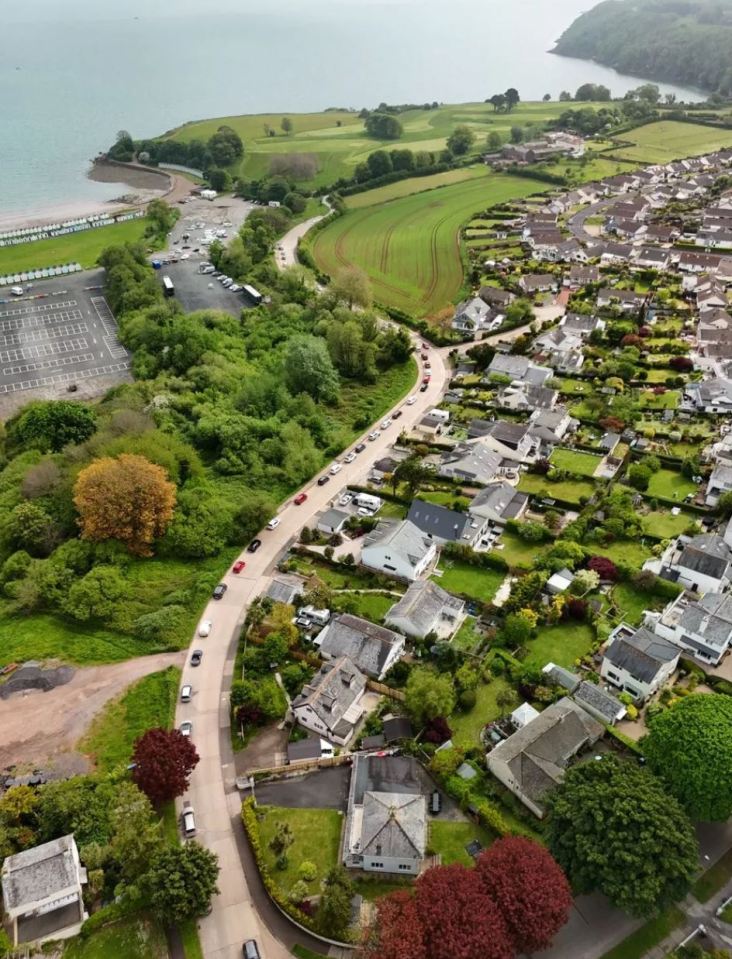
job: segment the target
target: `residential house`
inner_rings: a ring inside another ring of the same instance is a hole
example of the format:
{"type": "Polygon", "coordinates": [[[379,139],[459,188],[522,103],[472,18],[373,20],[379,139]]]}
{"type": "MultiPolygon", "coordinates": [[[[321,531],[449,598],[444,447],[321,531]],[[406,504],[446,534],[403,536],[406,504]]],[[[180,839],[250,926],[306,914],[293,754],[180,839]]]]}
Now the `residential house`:
{"type": "Polygon", "coordinates": [[[646,612],[644,624],[658,635],[689,652],[700,661],[713,667],[718,666],[732,646],[732,596],[728,593],[709,592],[700,598],[684,591],[661,612],[646,612]]]}
{"type": "Polygon", "coordinates": [[[496,396],[494,401],[497,406],[509,410],[537,411],[546,410],[552,410],[556,403],[559,395],[557,391],[545,386],[521,385],[515,386],[511,385],[500,390],[496,396]]]}
{"type": "Polygon", "coordinates": [[[643,703],[662,688],[670,679],[677,668],[680,652],[679,647],[644,627],[634,629],[623,622],[610,634],[609,642],[602,659],[600,674],[603,679],[619,689],[628,693],[639,703],[643,703]]]}
{"type": "Polygon", "coordinates": [[[295,762],[312,761],[318,760],[324,757],[329,757],[333,755],[333,745],[326,740],[319,737],[308,737],[308,738],[287,744],[287,757],[286,761],[288,765],[295,762]]]}
{"type": "Polygon", "coordinates": [[[684,397],[697,411],[708,413],[732,413],[732,380],[721,377],[713,377],[713,378],[698,382],[687,383],[684,388],[684,397]]]}
{"type": "Polygon", "coordinates": [[[401,522],[382,522],[372,531],[365,535],[361,555],[361,563],[366,567],[396,578],[408,581],[414,581],[426,573],[435,564],[437,557],[437,548],[435,542],[424,535],[419,528],[406,520],[401,522]]]}
{"type": "Polygon", "coordinates": [[[330,508],[323,513],[318,520],[317,525],[318,531],[327,535],[337,534],[342,531],[350,517],[350,513],[344,511],[336,508],[330,508]]]}
{"type": "Polygon", "coordinates": [[[565,697],[549,706],[537,717],[495,747],[487,756],[488,769],[539,818],[543,818],[545,811],[542,804],[545,794],[563,780],[566,769],[581,751],[594,744],[603,734],[603,726],[591,717],[577,704],[565,697]]]}
{"type": "Polygon", "coordinates": [[[646,298],[646,294],[636,293],[632,291],[611,288],[604,288],[598,293],[597,302],[597,307],[607,307],[614,306],[618,308],[623,312],[639,312],[644,305],[646,298]]]}
{"type": "Polygon", "coordinates": [[[361,702],[366,686],[366,678],[348,658],[344,656],[331,662],[325,663],[292,701],[291,708],[296,721],[303,727],[340,746],[345,746],[350,741],[363,714],[361,702]]]}
{"type": "Polygon", "coordinates": [[[479,292],[479,297],[490,307],[497,309],[504,310],[516,299],[515,294],[507,290],[489,286],[483,286],[479,292]]]}
{"type": "Polygon", "coordinates": [[[617,698],[597,684],[587,681],[581,681],[573,694],[573,700],[595,719],[606,725],[613,725],[624,718],[627,712],[626,708],[617,698]]]}
{"type": "Polygon", "coordinates": [[[489,484],[474,497],[470,504],[470,513],[486,521],[488,528],[503,527],[509,519],[516,520],[520,519],[528,507],[528,495],[519,492],[509,483],[505,481],[497,481],[489,484]]]}
{"type": "Polygon", "coordinates": [[[293,605],[299,597],[303,595],[306,591],[306,582],[305,578],[296,574],[278,573],[272,579],[266,591],[266,596],[275,602],[289,605],[293,605]]]}
{"type": "Polygon", "coordinates": [[[2,868],[3,925],[13,947],[26,942],[62,939],[77,935],[86,916],[83,899],[83,888],[87,881],[86,869],[81,866],[78,850],[73,835],[68,835],[5,857],[2,868]]]}
{"type": "Polygon", "coordinates": [[[437,475],[443,478],[452,479],[474,485],[486,485],[495,479],[503,472],[503,456],[487,446],[481,439],[458,444],[449,452],[443,454],[437,470],[437,475]]]}
{"type": "Polygon", "coordinates": [[[492,309],[481,297],[474,297],[457,304],[452,322],[452,328],[461,332],[473,334],[485,328],[489,323],[492,317],[492,309]]]}
{"type": "Polygon", "coordinates": [[[419,581],[411,584],[402,598],[391,607],[385,617],[386,624],[412,638],[424,639],[428,634],[434,634],[440,639],[449,639],[456,631],[464,615],[465,603],[430,581],[419,581]]]}
{"type": "Polygon", "coordinates": [[[660,559],[647,560],[643,568],[651,570],[685,588],[701,594],[725,591],[732,581],[732,550],[721,536],[715,533],[705,533],[693,537],[681,536],[667,547],[660,559]]]}
{"type": "Polygon", "coordinates": [[[527,357],[515,355],[496,353],[488,366],[484,379],[489,383],[493,375],[508,377],[512,384],[522,384],[528,386],[542,386],[553,376],[553,372],[550,368],[535,365],[527,357]]]}
{"type": "Polygon", "coordinates": [[[529,417],[529,424],[532,429],[548,429],[559,440],[563,439],[566,435],[575,431],[579,425],[579,421],[573,418],[565,406],[561,405],[551,409],[535,409],[529,417]]]}
{"type": "Polygon", "coordinates": [[[637,252],[632,262],[634,266],[662,271],[668,270],[670,265],[670,251],[666,249],[654,247],[641,247],[637,252]]]}
{"type": "Polygon", "coordinates": [[[590,315],[568,312],[560,321],[559,326],[567,332],[572,333],[585,339],[589,338],[593,332],[603,330],[606,324],[603,318],[590,315]]]}
{"type": "Polygon", "coordinates": [[[715,465],[711,474],[708,480],[705,501],[708,506],[717,506],[720,496],[728,492],[732,491],[732,465],[722,462],[720,462],[715,465]]]}
{"type": "Polygon", "coordinates": [[[518,463],[532,463],[539,457],[541,450],[541,441],[535,437],[527,424],[500,420],[492,421],[490,430],[482,437],[481,442],[489,449],[500,454],[502,458],[518,463]]]}
{"type": "Polygon", "coordinates": [[[339,614],[334,616],[314,640],[323,658],[327,660],[347,657],[360,671],[377,680],[381,680],[405,652],[405,641],[403,636],[391,630],[350,614],[339,614]]]}
{"type": "Polygon", "coordinates": [[[523,276],[519,279],[518,284],[522,291],[528,295],[534,295],[538,293],[549,292],[556,292],[558,288],[558,283],[555,277],[551,274],[528,274],[523,276]]]}
{"type": "Polygon", "coordinates": [[[598,266],[578,265],[572,265],[567,276],[565,277],[564,284],[572,290],[577,290],[590,284],[597,283],[600,281],[600,272],[598,266]]]}
{"type": "Polygon", "coordinates": [[[438,504],[431,503],[414,498],[406,520],[413,524],[432,540],[441,545],[447,543],[456,543],[474,548],[485,533],[487,523],[482,517],[474,516],[469,512],[459,512],[438,504]]]}
{"type": "Polygon", "coordinates": [[[540,353],[543,360],[557,372],[569,374],[578,372],[584,364],[584,355],[582,351],[583,341],[581,337],[559,326],[542,334],[535,339],[533,345],[535,350],[540,353]]]}

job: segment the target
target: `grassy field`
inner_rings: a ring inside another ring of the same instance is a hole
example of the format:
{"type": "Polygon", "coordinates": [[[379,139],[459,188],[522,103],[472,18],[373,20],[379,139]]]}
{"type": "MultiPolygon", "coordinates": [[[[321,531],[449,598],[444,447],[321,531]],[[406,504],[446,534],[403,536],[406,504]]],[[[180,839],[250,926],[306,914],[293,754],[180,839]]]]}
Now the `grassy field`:
{"type": "Polygon", "coordinates": [[[621,139],[633,143],[632,147],[621,147],[614,151],[614,155],[645,163],[665,163],[691,156],[699,155],[732,145],[732,131],[713,129],[709,127],[671,121],[662,121],[643,126],[621,135],[621,139]]]}
{"type": "Polygon", "coordinates": [[[135,242],[142,239],[146,225],[146,219],[138,219],[118,224],[89,230],[79,233],[0,249],[0,275],[78,262],[85,268],[93,267],[100,253],[105,247],[126,242],[135,242]]]}
{"type": "Polygon", "coordinates": [[[590,652],[594,636],[593,629],[587,624],[570,620],[555,626],[541,627],[536,638],[527,643],[527,654],[524,662],[531,667],[540,668],[550,662],[566,667],[572,667],[577,659],[590,652]]]}
{"type": "Polygon", "coordinates": [[[307,861],[314,863],[317,869],[317,877],[310,885],[312,893],[319,892],[320,882],[337,862],[343,817],[336,810],[314,809],[295,809],[260,805],[258,809],[259,821],[259,830],[265,861],[273,879],[280,887],[287,891],[299,880],[298,869],[302,862],[307,861]],[[288,823],[295,839],[288,850],[288,866],[282,871],[276,867],[277,855],[269,848],[269,843],[276,833],[277,823],[288,823]]]}
{"type": "Polygon", "coordinates": [[[486,177],[489,173],[488,168],[481,164],[474,165],[427,176],[409,178],[389,185],[349,196],[345,199],[346,205],[349,210],[359,209],[367,206],[372,206],[407,196],[466,181],[486,177]]]}
{"type": "Polygon", "coordinates": [[[452,739],[455,744],[468,748],[478,746],[480,731],[486,724],[500,717],[501,709],[497,703],[497,698],[502,692],[512,688],[508,681],[502,677],[495,677],[489,684],[480,684],[476,690],[476,705],[468,712],[456,711],[449,717],[449,724],[453,732],[452,739]]]}
{"type": "Polygon", "coordinates": [[[594,484],[586,480],[574,479],[556,482],[549,481],[543,476],[535,474],[522,473],[518,486],[519,491],[548,498],[557,498],[570,503],[579,504],[581,497],[591,497],[595,490],[594,484]]]}
{"type": "Polygon", "coordinates": [[[561,448],[557,448],[551,455],[550,461],[556,468],[579,476],[592,477],[601,461],[601,457],[589,453],[561,448]]]}
{"type": "Polygon", "coordinates": [[[471,180],[412,195],[377,206],[368,206],[346,213],[317,234],[312,244],[312,253],[320,269],[331,276],[343,268],[354,265],[364,270],[372,281],[375,299],[380,303],[421,316],[433,314],[450,304],[457,296],[463,283],[463,268],[458,241],[458,228],[476,212],[500,202],[529,195],[546,188],[540,181],[499,175],[486,175],[471,180]]]}
{"type": "Polygon", "coordinates": [[[397,600],[397,597],[375,593],[354,593],[347,592],[334,594],[333,606],[337,609],[346,609],[354,615],[379,623],[383,622],[386,613],[397,600]]]}
{"type": "Polygon", "coordinates": [[[107,705],[101,714],[96,717],[84,739],[78,745],[79,750],[92,757],[98,769],[106,772],[129,762],[135,740],[147,730],[155,727],[172,728],[181,672],[178,668],[170,667],[163,671],[151,674],[135,683],[118,699],[107,705]]]}
{"type": "Polygon", "coordinates": [[[494,838],[486,829],[469,822],[455,822],[434,820],[430,824],[429,845],[435,852],[440,854],[444,865],[459,863],[468,866],[473,865],[473,859],[465,850],[466,845],[475,840],[479,841],[484,848],[488,848],[494,838]]]}
{"type": "Polygon", "coordinates": [[[689,513],[682,512],[675,516],[668,512],[660,511],[652,511],[641,517],[641,523],[644,533],[663,539],[672,538],[684,532],[690,525],[696,521],[697,517],[689,513]]]}
{"type": "Polygon", "coordinates": [[[267,175],[274,155],[307,154],[316,157],[319,172],[307,184],[309,188],[331,184],[340,177],[351,177],[357,164],[364,161],[371,152],[380,149],[408,148],[417,151],[439,152],[456,126],[466,124],[476,133],[476,147],[483,146],[489,132],[498,132],[507,142],[513,125],[540,124],[561,114],[567,106],[562,103],[525,102],[509,114],[496,114],[490,104],[478,103],[443,105],[433,110],[417,109],[401,113],[398,117],[404,132],[398,141],[383,141],[367,136],[363,122],[354,111],[330,110],[323,113],[251,115],[219,118],[189,123],[166,135],[177,140],[208,139],[220,125],[227,124],[236,130],[245,142],[245,158],[230,171],[236,175],[251,178],[267,175]],[[282,116],[288,116],[293,124],[293,131],[287,136],[281,130],[282,116]],[[275,136],[268,135],[268,128],[275,132],[275,136]]]}
{"type": "Polygon", "coordinates": [[[474,566],[451,559],[443,559],[441,563],[442,575],[432,577],[433,581],[449,592],[456,594],[463,594],[484,603],[490,603],[504,578],[505,574],[496,570],[474,566]]]}
{"type": "Polygon", "coordinates": [[[68,942],[62,951],[64,959],[139,959],[167,959],[168,951],[166,939],[162,926],[152,919],[134,917],[102,928],[94,933],[87,939],[76,938],[68,942]]]}

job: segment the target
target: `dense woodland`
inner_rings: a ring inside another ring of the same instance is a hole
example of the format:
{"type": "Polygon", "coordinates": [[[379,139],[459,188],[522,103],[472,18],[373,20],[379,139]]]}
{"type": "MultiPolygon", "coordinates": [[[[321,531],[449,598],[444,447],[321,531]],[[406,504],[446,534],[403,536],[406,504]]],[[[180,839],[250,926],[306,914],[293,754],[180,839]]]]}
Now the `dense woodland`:
{"type": "Polygon", "coordinates": [[[727,0],[605,0],[575,21],[558,41],[556,52],[563,55],[593,60],[612,67],[623,73],[683,84],[728,94],[732,91],[732,4],[727,0]]]}

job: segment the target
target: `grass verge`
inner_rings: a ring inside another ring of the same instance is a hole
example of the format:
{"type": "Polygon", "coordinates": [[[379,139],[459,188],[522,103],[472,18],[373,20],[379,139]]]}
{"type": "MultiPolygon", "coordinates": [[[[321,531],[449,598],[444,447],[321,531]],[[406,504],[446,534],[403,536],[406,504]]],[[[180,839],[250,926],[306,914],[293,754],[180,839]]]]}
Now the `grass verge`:
{"type": "Polygon", "coordinates": [[[76,938],[66,944],[63,951],[63,959],[123,959],[167,959],[168,955],[166,936],[161,924],[151,918],[143,916],[136,916],[101,928],[86,939],[76,938]]]}
{"type": "Polygon", "coordinates": [[[701,902],[706,902],[714,896],[732,877],[732,847],[712,866],[701,875],[692,886],[692,894],[701,902]]]}
{"type": "Polygon", "coordinates": [[[648,951],[659,943],[684,922],[685,917],[683,912],[675,907],[671,907],[641,927],[604,955],[600,959],[641,959],[648,951]]]}

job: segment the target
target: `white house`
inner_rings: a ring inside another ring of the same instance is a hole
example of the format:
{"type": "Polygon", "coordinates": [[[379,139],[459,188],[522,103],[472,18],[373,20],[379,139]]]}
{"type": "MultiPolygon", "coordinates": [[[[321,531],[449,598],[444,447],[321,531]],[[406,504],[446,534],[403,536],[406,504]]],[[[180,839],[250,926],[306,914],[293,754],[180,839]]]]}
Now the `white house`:
{"type": "Polygon", "coordinates": [[[83,901],[83,887],[87,881],[86,869],[81,866],[78,850],[73,835],[68,835],[6,857],[2,867],[3,919],[4,927],[13,946],[26,942],[67,938],[78,934],[82,923],[87,917],[83,901]]]}
{"type": "Polygon", "coordinates": [[[452,328],[459,331],[473,334],[485,328],[493,317],[494,312],[492,307],[478,296],[460,303],[456,308],[452,324],[452,328]]]}
{"type": "Polygon", "coordinates": [[[610,635],[601,666],[601,677],[615,687],[630,694],[637,702],[642,703],[662,688],[670,679],[677,667],[680,654],[679,647],[642,626],[636,630],[622,622],[610,635]]]}
{"type": "Polygon", "coordinates": [[[348,657],[358,669],[374,679],[381,680],[403,654],[405,649],[405,640],[403,636],[386,628],[349,614],[340,614],[334,616],[316,638],[314,642],[319,647],[321,655],[327,660],[348,657]]]}
{"type": "Polygon", "coordinates": [[[705,498],[706,505],[715,506],[723,494],[732,491],[732,465],[717,462],[709,478],[705,498]]]}
{"type": "Polygon", "coordinates": [[[437,558],[437,544],[424,535],[412,522],[406,521],[391,523],[382,522],[365,537],[361,555],[362,565],[395,578],[410,581],[418,580],[433,566],[437,558]]]}
{"type": "Polygon", "coordinates": [[[644,565],[644,569],[649,569],[664,577],[677,582],[680,586],[698,593],[721,592],[728,588],[732,580],[732,550],[722,537],[715,533],[707,533],[692,537],[682,536],[669,545],[659,560],[648,560],[644,565]]]}
{"type": "Polygon", "coordinates": [[[332,662],[325,663],[292,702],[291,706],[294,717],[301,726],[338,745],[345,746],[352,737],[364,711],[361,702],[366,686],[366,678],[348,658],[344,656],[332,662]]]}
{"type": "Polygon", "coordinates": [[[684,591],[661,612],[646,612],[644,624],[658,635],[689,652],[700,661],[714,667],[719,665],[732,646],[732,594],[711,592],[699,598],[684,591]]]}

